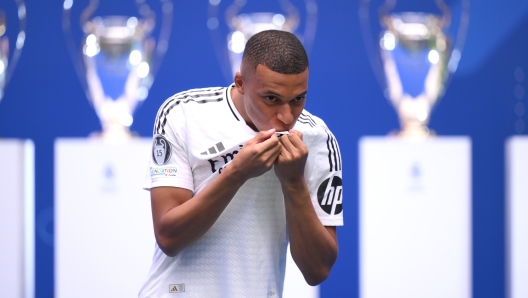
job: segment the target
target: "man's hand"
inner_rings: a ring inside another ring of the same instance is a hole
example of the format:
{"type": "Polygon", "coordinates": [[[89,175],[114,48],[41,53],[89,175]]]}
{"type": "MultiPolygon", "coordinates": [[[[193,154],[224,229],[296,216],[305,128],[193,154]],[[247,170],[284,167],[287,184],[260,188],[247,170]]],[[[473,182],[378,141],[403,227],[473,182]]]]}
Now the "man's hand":
{"type": "Polygon", "coordinates": [[[275,130],[271,128],[271,130],[259,132],[256,136],[247,142],[229,165],[231,171],[232,171],[244,181],[250,178],[257,177],[270,170],[277,158],[281,152],[281,148],[282,146],[278,138],[275,134],[275,130]]]}
{"type": "Polygon", "coordinates": [[[298,131],[291,129],[289,135],[284,135],[280,137],[281,148],[280,153],[275,162],[275,172],[281,183],[295,183],[304,178],[304,171],[305,165],[308,155],[308,150],[302,140],[302,133],[298,131]]]}
{"type": "Polygon", "coordinates": [[[284,196],[287,223],[292,257],[309,285],[317,285],[327,278],[332,267],[337,257],[338,249],[335,227],[326,227],[322,225],[314,209],[304,175],[305,166],[308,155],[308,150],[302,140],[302,133],[291,129],[289,135],[283,135],[280,139],[282,146],[280,154],[275,163],[275,172],[281,183],[284,196]]]}

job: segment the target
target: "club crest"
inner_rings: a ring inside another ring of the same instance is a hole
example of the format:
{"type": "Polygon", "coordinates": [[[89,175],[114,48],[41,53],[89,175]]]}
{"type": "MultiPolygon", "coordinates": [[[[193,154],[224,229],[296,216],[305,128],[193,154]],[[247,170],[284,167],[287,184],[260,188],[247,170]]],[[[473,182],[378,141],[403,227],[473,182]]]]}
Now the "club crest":
{"type": "Polygon", "coordinates": [[[171,156],[171,145],[163,135],[156,135],[153,140],[152,153],[153,161],[158,165],[163,165],[167,163],[171,156]]]}

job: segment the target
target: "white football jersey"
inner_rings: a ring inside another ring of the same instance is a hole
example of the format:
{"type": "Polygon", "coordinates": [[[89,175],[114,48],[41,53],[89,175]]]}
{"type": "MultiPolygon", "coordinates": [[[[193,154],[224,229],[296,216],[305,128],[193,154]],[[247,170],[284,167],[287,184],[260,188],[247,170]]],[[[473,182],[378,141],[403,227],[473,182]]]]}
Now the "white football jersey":
{"type": "MultiPolygon", "coordinates": [[[[272,169],[260,177],[249,179],[238,191],[211,229],[198,240],[173,257],[168,257],[156,246],[152,267],[138,297],[209,297],[282,297],[288,238],[286,224],[284,200],[279,180],[272,169]]],[[[224,88],[194,89],[179,93],[166,100],[159,110],[155,125],[151,160],[144,188],[149,189],[161,186],[169,186],[190,189],[195,196],[221,174],[223,169],[236,155],[246,142],[257,134],[245,122],[235,107],[230,96],[231,87],[224,88]]],[[[316,213],[324,226],[338,226],[343,224],[342,199],[341,157],[337,142],[322,120],[304,110],[293,129],[303,132],[303,141],[308,148],[309,153],[305,168],[305,177],[316,213]]]]}

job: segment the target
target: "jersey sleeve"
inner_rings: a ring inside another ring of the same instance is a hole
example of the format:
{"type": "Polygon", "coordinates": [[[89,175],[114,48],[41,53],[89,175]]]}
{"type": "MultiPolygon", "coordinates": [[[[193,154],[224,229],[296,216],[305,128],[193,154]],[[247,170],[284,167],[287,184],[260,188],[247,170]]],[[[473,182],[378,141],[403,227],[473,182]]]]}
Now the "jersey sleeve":
{"type": "Polygon", "coordinates": [[[342,164],[340,150],[336,138],[324,124],[313,127],[314,135],[308,147],[309,154],[306,166],[307,174],[307,182],[311,198],[315,211],[323,225],[328,226],[339,226],[343,225],[343,210],[342,203],[343,199],[342,178],[342,164]]]}
{"type": "Polygon", "coordinates": [[[160,110],[155,126],[151,150],[149,158],[149,165],[143,188],[149,190],[152,188],[164,186],[184,188],[194,191],[192,172],[188,156],[188,152],[183,142],[181,141],[182,137],[183,125],[175,121],[171,124],[171,119],[164,119],[163,129],[156,129],[160,120],[160,114],[164,111],[160,110]]]}

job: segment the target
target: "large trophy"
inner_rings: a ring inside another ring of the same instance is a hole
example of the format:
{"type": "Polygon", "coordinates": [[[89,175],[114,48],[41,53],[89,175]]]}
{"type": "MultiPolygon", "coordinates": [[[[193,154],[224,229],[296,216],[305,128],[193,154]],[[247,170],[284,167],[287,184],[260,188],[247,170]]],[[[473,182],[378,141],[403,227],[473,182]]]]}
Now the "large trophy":
{"type": "Polygon", "coordinates": [[[257,1],[235,0],[224,5],[220,0],[209,0],[209,16],[207,25],[210,30],[218,57],[227,80],[232,81],[234,75],[239,69],[246,42],[250,37],[259,32],[272,29],[287,31],[296,34],[307,50],[311,47],[315,34],[317,19],[317,3],[313,0],[299,1],[298,6],[305,6],[301,11],[293,3],[287,0],[278,0],[278,2],[265,2],[265,11],[260,7],[252,7],[257,1]],[[225,19],[225,24],[219,21],[225,19]],[[300,20],[304,18],[304,25],[300,20]]]}
{"type": "Polygon", "coordinates": [[[102,133],[95,134],[108,141],[121,141],[129,139],[132,135],[129,128],[133,121],[133,114],[138,105],[147,98],[149,90],[160,62],[167,49],[171,27],[173,6],[171,0],[160,0],[162,18],[160,23],[159,36],[156,41],[152,36],[153,31],[158,24],[156,14],[147,4],[145,0],[136,0],[138,16],[92,16],[99,4],[99,0],[90,0],[89,4],[82,12],[80,16],[80,24],[84,35],[79,48],[74,38],[71,23],[73,0],[65,0],[63,6],[63,27],[65,35],[75,67],[87,96],[90,100],[101,122],[102,133]]]}
{"type": "Polygon", "coordinates": [[[459,62],[469,20],[469,0],[451,1],[449,6],[441,0],[431,0],[416,2],[409,4],[405,1],[387,0],[383,3],[374,4],[374,0],[362,0],[359,12],[362,29],[370,60],[387,97],[396,109],[401,127],[398,135],[406,137],[426,137],[433,134],[427,127],[432,109],[445,92],[448,80],[455,71],[459,62]]]}
{"type": "Polygon", "coordinates": [[[0,102],[3,97],[5,88],[12,75],[12,74],[20,56],[25,41],[26,7],[23,0],[15,0],[10,10],[16,12],[17,18],[14,17],[15,13],[11,16],[8,16],[7,10],[6,3],[2,3],[0,6],[0,102]],[[18,21],[18,28],[14,26],[16,18],[18,21]],[[10,50],[14,51],[10,56],[10,50]]]}

